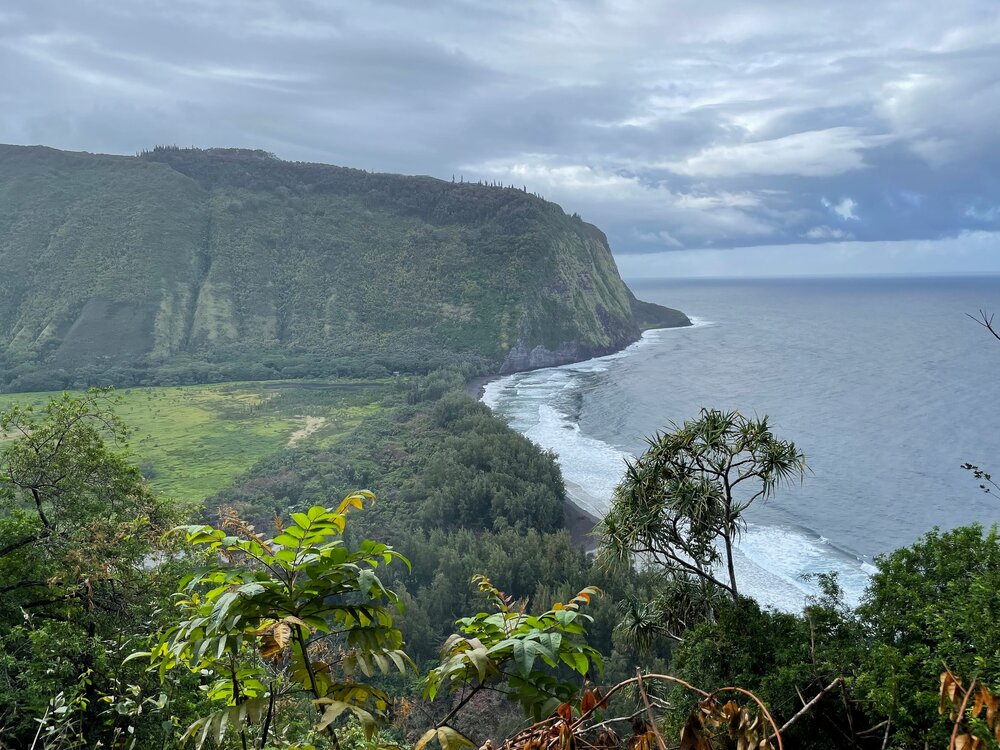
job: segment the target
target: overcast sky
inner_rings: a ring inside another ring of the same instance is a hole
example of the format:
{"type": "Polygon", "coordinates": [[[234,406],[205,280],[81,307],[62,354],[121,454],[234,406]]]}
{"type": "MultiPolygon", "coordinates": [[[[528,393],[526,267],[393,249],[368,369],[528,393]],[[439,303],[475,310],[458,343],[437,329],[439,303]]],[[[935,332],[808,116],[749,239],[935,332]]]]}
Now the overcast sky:
{"type": "Polygon", "coordinates": [[[625,275],[1000,271],[1000,2],[996,0],[814,0],[600,2],[596,0],[332,2],[283,0],[4,0],[0,5],[0,141],[79,150],[128,154],[155,144],[261,147],[287,159],[321,161],[371,169],[514,182],[560,203],[607,231],[625,275]]]}

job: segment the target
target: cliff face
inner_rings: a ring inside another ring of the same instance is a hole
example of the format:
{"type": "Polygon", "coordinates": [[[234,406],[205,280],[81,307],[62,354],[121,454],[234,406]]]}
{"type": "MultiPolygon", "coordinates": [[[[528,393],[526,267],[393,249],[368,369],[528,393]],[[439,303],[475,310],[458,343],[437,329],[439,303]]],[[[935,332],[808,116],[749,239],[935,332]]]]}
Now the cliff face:
{"type": "Polygon", "coordinates": [[[517,189],[366,172],[325,165],[285,162],[255,151],[157,149],[138,157],[101,156],[34,147],[0,147],[0,386],[32,388],[42,373],[59,374],[67,385],[103,377],[119,380],[210,365],[245,363],[246,377],[425,368],[448,361],[472,361],[478,368],[510,371],[570,361],[618,349],[639,335],[633,297],[619,277],[604,235],[555,205],[517,189]]]}

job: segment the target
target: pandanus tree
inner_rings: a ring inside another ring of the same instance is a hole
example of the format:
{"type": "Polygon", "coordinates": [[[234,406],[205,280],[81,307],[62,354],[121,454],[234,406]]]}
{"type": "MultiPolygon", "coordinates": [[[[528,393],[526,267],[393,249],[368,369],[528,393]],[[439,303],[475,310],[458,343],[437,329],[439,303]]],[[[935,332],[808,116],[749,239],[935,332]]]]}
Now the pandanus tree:
{"type": "Polygon", "coordinates": [[[804,456],[792,442],[780,440],[771,431],[767,417],[750,419],[735,411],[701,410],[699,417],[651,438],[645,454],[627,464],[625,475],[615,492],[611,508],[601,525],[602,545],[601,554],[606,562],[646,563],[661,566],[668,573],[687,578],[703,586],[718,586],[736,600],[740,599],[733,550],[746,525],[744,513],[753,503],[767,501],[784,482],[803,477],[806,465],[804,456]]]}

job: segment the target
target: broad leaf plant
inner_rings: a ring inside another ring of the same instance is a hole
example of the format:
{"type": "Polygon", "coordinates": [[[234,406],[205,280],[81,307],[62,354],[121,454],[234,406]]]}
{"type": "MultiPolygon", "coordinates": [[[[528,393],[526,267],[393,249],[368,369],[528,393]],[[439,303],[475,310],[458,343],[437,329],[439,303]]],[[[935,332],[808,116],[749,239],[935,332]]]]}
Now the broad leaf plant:
{"type": "Polygon", "coordinates": [[[581,684],[587,677],[603,670],[601,656],[585,639],[585,626],[592,618],[579,610],[600,592],[596,587],[587,587],[566,603],[557,602],[547,611],[538,615],[527,614],[523,602],[519,605],[493,585],[485,576],[477,575],[472,580],[495,606],[495,612],[478,614],[457,621],[460,632],[449,637],[442,650],[440,665],[429,672],[425,680],[425,697],[431,701],[443,690],[463,693],[456,706],[434,727],[425,732],[414,748],[421,750],[434,739],[446,750],[474,744],[448,723],[481,689],[496,689],[519,703],[527,714],[536,720],[571,708],[581,693],[581,684]]]}
{"type": "Polygon", "coordinates": [[[189,726],[183,739],[194,739],[199,749],[209,737],[220,743],[230,726],[238,732],[243,746],[267,747],[281,729],[277,722],[296,695],[308,697],[317,713],[313,732],[324,733],[332,747],[339,747],[337,730],[349,716],[356,717],[370,737],[385,719],[392,699],[367,679],[381,673],[406,672],[413,664],[403,650],[402,633],[394,626],[392,608],[402,609],[396,594],[380,582],[378,568],[398,561],[410,566],[405,557],[386,545],[366,539],[353,549],[343,539],[348,512],[374,500],[373,493],[362,491],[346,497],[336,509],[317,505],[293,516],[273,539],[265,539],[232,514],[223,514],[222,529],[202,524],[178,528],[189,544],[208,550],[206,567],[184,580],[177,602],[183,619],[164,633],[151,652],[135,653],[132,658],[148,658],[163,680],[171,669],[182,668],[203,676],[208,697],[220,708],[189,726]]]}

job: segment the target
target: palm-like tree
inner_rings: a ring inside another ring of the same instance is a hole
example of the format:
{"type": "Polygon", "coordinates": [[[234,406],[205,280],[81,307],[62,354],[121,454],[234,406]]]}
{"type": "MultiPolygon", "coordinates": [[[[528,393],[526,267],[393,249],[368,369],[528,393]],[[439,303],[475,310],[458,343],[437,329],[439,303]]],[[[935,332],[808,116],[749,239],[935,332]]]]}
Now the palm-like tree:
{"type": "Polygon", "coordinates": [[[777,439],[769,428],[767,417],[750,419],[735,411],[702,410],[696,420],[689,420],[648,440],[649,448],[641,457],[628,463],[625,476],[617,487],[611,508],[601,524],[601,556],[606,562],[655,563],[671,572],[696,577],[721,587],[737,601],[739,596],[733,557],[734,546],[746,525],[742,513],[756,501],[767,501],[782,483],[797,477],[801,480],[806,468],[805,457],[793,443],[777,439]],[[718,570],[724,555],[725,571],[718,570]]]}

